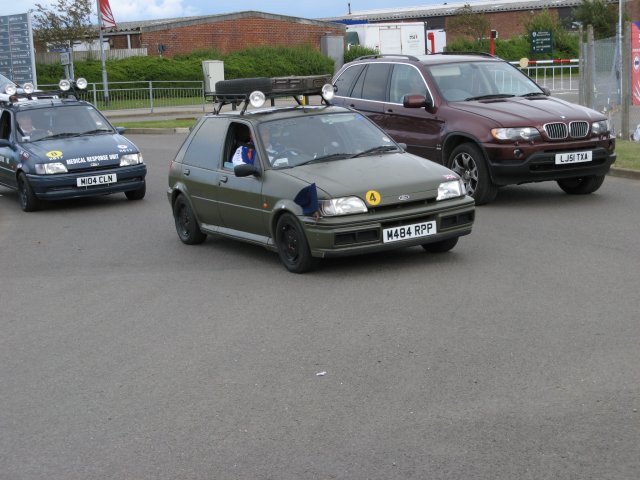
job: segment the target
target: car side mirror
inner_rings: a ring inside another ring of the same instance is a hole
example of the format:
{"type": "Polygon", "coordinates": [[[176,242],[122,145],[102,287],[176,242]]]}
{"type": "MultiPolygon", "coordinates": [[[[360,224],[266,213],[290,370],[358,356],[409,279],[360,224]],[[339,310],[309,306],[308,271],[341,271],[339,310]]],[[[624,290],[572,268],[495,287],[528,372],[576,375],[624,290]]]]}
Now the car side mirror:
{"type": "Polygon", "coordinates": [[[543,92],[545,96],[551,96],[551,92],[549,88],[545,87],[541,87],[543,92]]]}
{"type": "Polygon", "coordinates": [[[260,176],[260,170],[257,166],[250,164],[241,164],[234,167],[234,173],[236,177],[245,177],[249,176],[254,175],[258,177],[260,176]]]}
{"type": "Polygon", "coordinates": [[[429,108],[433,107],[433,103],[431,99],[426,97],[423,95],[405,95],[403,98],[403,106],[406,108],[423,108],[421,107],[429,108]]]}
{"type": "Polygon", "coordinates": [[[126,129],[125,127],[115,127],[115,129],[119,135],[120,133],[121,135],[125,133],[126,129]]]}
{"type": "Polygon", "coordinates": [[[5,139],[0,139],[0,148],[8,147],[9,148],[14,151],[17,151],[17,146],[9,141],[5,139]]]}

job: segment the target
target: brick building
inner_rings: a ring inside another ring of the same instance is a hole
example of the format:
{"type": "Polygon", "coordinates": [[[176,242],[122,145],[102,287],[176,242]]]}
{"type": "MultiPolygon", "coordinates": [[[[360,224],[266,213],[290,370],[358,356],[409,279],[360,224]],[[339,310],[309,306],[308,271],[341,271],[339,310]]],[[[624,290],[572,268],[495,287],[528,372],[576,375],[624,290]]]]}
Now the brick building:
{"type": "Polygon", "coordinates": [[[121,49],[146,47],[149,55],[162,55],[170,57],[174,55],[188,53],[194,50],[212,48],[224,53],[240,50],[249,46],[264,45],[284,45],[289,46],[308,45],[321,50],[321,39],[326,36],[339,36],[344,37],[346,28],[344,24],[251,11],[238,13],[170,19],[120,23],[116,28],[105,33],[105,38],[109,40],[111,48],[121,49]]]}
{"type": "MultiPolygon", "coordinates": [[[[450,18],[456,15],[458,10],[468,4],[474,13],[483,14],[489,21],[491,28],[498,31],[500,38],[508,38],[526,33],[525,24],[530,15],[545,10],[556,16],[562,21],[572,19],[572,11],[581,4],[581,0],[487,0],[473,1],[469,0],[465,2],[447,3],[428,5],[421,5],[414,7],[369,10],[350,13],[343,16],[323,19],[348,23],[369,22],[367,23],[411,22],[422,21],[426,23],[428,29],[442,29],[447,30],[447,23],[450,18]]],[[[640,0],[624,0],[623,6],[630,15],[631,21],[640,21],[640,0]]],[[[609,4],[618,5],[618,0],[605,0],[609,4]]],[[[456,37],[448,33],[448,40],[455,40],[456,37]]]]}

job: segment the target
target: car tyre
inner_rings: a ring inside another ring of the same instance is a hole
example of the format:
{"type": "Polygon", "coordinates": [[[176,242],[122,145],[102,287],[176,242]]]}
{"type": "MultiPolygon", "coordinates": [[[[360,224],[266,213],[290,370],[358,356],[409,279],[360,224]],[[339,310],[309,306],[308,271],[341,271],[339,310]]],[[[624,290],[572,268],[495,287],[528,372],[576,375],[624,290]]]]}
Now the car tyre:
{"type": "Polygon", "coordinates": [[[19,196],[21,206],[22,210],[26,212],[30,212],[38,210],[41,208],[41,201],[37,198],[30,185],[25,174],[22,172],[20,172],[17,180],[19,196]]]}
{"type": "Polygon", "coordinates": [[[144,182],[142,186],[138,189],[129,191],[125,191],[125,194],[128,200],[140,200],[144,198],[146,193],[146,182],[144,182]]]}
{"type": "Polygon", "coordinates": [[[287,270],[294,273],[304,273],[313,269],[317,264],[317,259],[311,256],[309,246],[303,229],[298,220],[291,213],[284,213],[278,220],[276,228],[276,244],[280,258],[287,270]]]}
{"type": "Polygon", "coordinates": [[[173,211],[176,229],[178,236],[183,243],[190,245],[200,244],[206,239],[206,235],[200,230],[195,216],[189,204],[181,194],[174,202],[173,211]]]}
{"type": "Polygon", "coordinates": [[[464,143],[454,148],[451,154],[448,166],[459,175],[463,180],[468,194],[474,198],[477,205],[486,204],[492,202],[495,198],[497,194],[497,187],[491,180],[485,159],[477,146],[470,143],[464,143]]]}
{"type": "Polygon", "coordinates": [[[422,245],[423,249],[428,252],[433,253],[444,253],[449,251],[455,247],[458,243],[459,237],[456,237],[422,245]]]}
{"type": "Polygon", "coordinates": [[[594,176],[590,176],[557,180],[557,182],[561,189],[568,194],[577,195],[591,194],[599,189],[604,182],[605,176],[603,175],[598,175],[594,176]]]}

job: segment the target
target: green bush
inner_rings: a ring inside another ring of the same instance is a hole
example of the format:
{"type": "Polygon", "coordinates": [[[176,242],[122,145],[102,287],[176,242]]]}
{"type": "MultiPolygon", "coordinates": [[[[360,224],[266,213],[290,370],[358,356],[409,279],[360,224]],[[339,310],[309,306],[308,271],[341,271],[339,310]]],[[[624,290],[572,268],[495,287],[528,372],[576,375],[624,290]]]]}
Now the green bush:
{"type": "MultiPolygon", "coordinates": [[[[261,46],[249,48],[245,50],[224,55],[214,50],[200,50],[184,55],[178,55],[172,58],[152,56],[142,57],[131,57],[119,60],[111,60],[106,62],[109,83],[140,81],[203,81],[202,60],[224,60],[225,79],[244,78],[251,77],[332,74],[334,70],[334,61],[310,46],[286,47],[261,46]]],[[[100,61],[88,60],[74,63],[75,78],[84,77],[91,83],[102,83],[102,67],[100,61]]],[[[56,84],[64,75],[64,68],[60,65],[49,65],[37,64],[38,84],[56,84]]]]}
{"type": "Polygon", "coordinates": [[[347,63],[354,60],[359,57],[364,56],[371,55],[375,55],[378,53],[376,50],[366,47],[358,45],[353,45],[349,50],[345,52],[344,57],[344,62],[347,63]]]}
{"type": "MultiPolygon", "coordinates": [[[[494,53],[499,57],[508,61],[514,61],[524,57],[538,60],[560,58],[577,58],[579,54],[579,39],[576,35],[570,34],[554,36],[553,47],[553,52],[550,54],[541,54],[533,56],[531,52],[531,46],[528,35],[519,36],[508,39],[496,39],[494,43],[494,53]]],[[[458,39],[447,43],[446,51],[453,52],[484,52],[488,53],[490,50],[490,44],[488,39],[484,39],[480,41],[473,41],[465,39],[458,39]]]]}

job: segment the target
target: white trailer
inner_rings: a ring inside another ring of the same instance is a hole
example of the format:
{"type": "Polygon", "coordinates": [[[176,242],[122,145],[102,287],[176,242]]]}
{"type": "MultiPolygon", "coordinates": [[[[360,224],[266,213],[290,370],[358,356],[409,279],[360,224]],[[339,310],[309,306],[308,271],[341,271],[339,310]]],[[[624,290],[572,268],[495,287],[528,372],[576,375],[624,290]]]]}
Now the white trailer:
{"type": "Polygon", "coordinates": [[[347,25],[347,38],[350,46],[356,44],[373,49],[383,54],[422,55],[432,53],[442,52],[446,44],[446,34],[444,30],[427,30],[424,22],[409,22],[405,23],[380,23],[347,25]],[[353,35],[357,33],[356,41],[353,35]]]}

